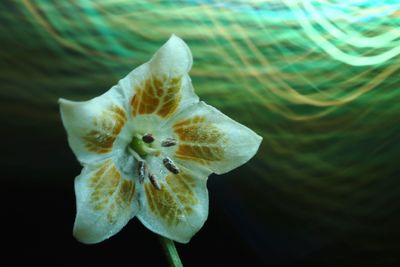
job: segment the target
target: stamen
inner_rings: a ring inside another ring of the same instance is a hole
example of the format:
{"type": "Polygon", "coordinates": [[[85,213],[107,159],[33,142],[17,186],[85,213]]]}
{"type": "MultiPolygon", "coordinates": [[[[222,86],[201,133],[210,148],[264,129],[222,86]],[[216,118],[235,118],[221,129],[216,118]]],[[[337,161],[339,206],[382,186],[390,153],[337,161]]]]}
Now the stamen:
{"type": "Polygon", "coordinates": [[[146,167],[145,162],[143,161],[139,161],[138,164],[139,181],[141,183],[143,183],[145,177],[146,167]]]}
{"type": "Polygon", "coordinates": [[[154,174],[150,173],[149,176],[148,176],[151,183],[157,190],[161,190],[161,187],[158,182],[157,179],[154,174]]]}
{"type": "Polygon", "coordinates": [[[150,172],[149,171],[146,162],[143,160],[139,160],[138,163],[139,182],[139,183],[143,184],[146,174],[148,174],[148,177],[151,183],[157,190],[161,190],[161,186],[159,184],[155,175],[150,172]]]}
{"type": "Polygon", "coordinates": [[[164,158],[163,161],[164,166],[171,172],[175,174],[178,174],[179,173],[179,169],[178,168],[171,159],[167,157],[168,158],[164,158]]]}
{"type": "Polygon", "coordinates": [[[147,143],[151,143],[154,142],[154,138],[151,133],[147,133],[149,134],[145,134],[142,138],[143,142],[147,143]]]}
{"type": "Polygon", "coordinates": [[[169,138],[165,139],[163,142],[162,140],[161,146],[166,147],[170,147],[176,145],[177,143],[176,139],[172,138],[169,138]]]}
{"type": "Polygon", "coordinates": [[[141,161],[142,159],[141,157],[137,152],[130,148],[128,148],[128,150],[131,154],[136,160],[141,161]]]}

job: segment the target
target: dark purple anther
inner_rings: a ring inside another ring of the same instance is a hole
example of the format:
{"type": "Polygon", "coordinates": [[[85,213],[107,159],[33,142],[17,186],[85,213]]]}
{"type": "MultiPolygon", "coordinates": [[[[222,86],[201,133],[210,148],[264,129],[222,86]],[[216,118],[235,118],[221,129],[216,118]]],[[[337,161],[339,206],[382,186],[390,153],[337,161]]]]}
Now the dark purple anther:
{"type": "Polygon", "coordinates": [[[177,144],[177,141],[175,139],[171,138],[169,138],[165,139],[165,140],[161,142],[161,146],[164,147],[169,147],[173,146],[177,144]]]}
{"type": "Polygon", "coordinates": [[[141,183],[143,183],[145,176],[145,172],[146,166],[144,161],[139,161],[138,164],[139,181],[141,183]]]}
{"type": "Polygon", "coordinates": [[[154,136],[153,138],[152,134],[148,133],[149,134],[145,134],[142,138],[143,142],[148,143],[152,143],[154,140],[154,136]]]}
{"type": "Polygon", "coordinates": [[[163,161],[164,166],[171,172],[175,174],[178,174],[179,173],[179,169],[178,168],[173,162],[170,158],[166,157],[168,158],[164,158],[163,161]]]}
{"type": "Polygon", "coordinates": [[[151,183],[157,190],[161,190],[161,188],[157,180],[157,179],[154,174],[150,173],[149,176],[148,176],[151,183]]]}

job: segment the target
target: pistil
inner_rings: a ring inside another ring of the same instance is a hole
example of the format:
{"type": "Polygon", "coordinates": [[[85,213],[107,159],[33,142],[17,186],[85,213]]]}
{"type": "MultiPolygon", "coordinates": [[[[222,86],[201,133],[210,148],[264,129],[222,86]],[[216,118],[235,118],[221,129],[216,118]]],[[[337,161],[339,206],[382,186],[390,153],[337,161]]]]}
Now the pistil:
{"type": "Polygon", "coordinates": [[[151,144],[148,143],[143,140],[149,141],[152,137],[154,141],[154,138],[150,135],[146,135],[141,138],[137,136],[134,136],[131,141],[130,146],[140,157],[144,157],[148,155],[158,156],[160,155],[160,151],[157,149],[151,147],[151,144]],[[144,137],[147,136],[146,138],[144,137]]]}

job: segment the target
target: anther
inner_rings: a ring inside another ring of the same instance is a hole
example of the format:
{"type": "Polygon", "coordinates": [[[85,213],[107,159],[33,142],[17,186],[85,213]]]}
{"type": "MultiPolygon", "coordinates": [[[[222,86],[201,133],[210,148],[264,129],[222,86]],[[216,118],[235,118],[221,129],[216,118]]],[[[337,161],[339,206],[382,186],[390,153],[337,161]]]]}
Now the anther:
{"type": "Polygon", "coordinates": [[[149,134],[144,134],[146,135],[142,136],[142,141],[146,143],[152,143],[154,140],[154,136],[153,138],[152,134],[148,133],[149,134]]]}
{"type": "Polygon", "coordinates": [[[149,176],[148,176],[151,183],[157,190],[161,190],[161,188],[157,180],[157,179],[154,174],[150,173],[149,176]]]}
{"type": "Polygon", "coordinates": [[[164,158],[163,161],[164,166],[171,172],[175,174],[178,174],[179,173],[179,169],[178,168],[173,162],[170,158],[166,157],[168,158],[164,158]]]}
{"type": "Polygon", "coordinates": [[[170,138],[169,138],[165,139],[165,140],[161,142],[161,146],[166,147],[170,147],[176,145],[177,143],[176,139],[170,138]]]}
{"type": "Polygon", "coordinates": [[[144,161],[139,161],[138,164],[139,181],[141,183],[143,183],[143,182],[145,178],[146,166],[144,161]]]}

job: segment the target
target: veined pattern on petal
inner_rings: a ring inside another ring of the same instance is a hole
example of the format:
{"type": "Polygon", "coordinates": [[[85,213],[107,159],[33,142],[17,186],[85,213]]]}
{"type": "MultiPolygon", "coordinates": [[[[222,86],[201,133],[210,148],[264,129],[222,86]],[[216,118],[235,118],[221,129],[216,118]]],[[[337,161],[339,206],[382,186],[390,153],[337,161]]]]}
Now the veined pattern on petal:
{"type": "Polygon", "coordinates": [[[101,116],[94,118],[93,129],[88,134],[83,137],[87,149],[92,152],[101,153],[107,153],[112,150],[112,146],[118,134],[119,134],[127,119],[125,112],[122,108],[116,105],[112,105],[112,106],[102,112],[101,116]]]}
{"type": "Polygon", "coordinates": [[[181,97],[180,91],[181,85],[181,77],[169,78],[166,77],[158,78],[154,76],[150,76],[139,88],[136,88],[134,97],[133,97],[131,102],[132,114],[134,116],[142,114],[150,114],[154,113],[158,115],[163,118],[168,117],[173,114],[178,107],[181,97]]]}
{"type": "Polygon", "coordinates": [[[193,206],[199,203],[199,201],[194,192],[195,183],[193,178],[182,172],[178,175],[172,174],[166,177],[166,184],[162,184],[161,190],[159,190],[149,183],[145,184],[145,191],[150,210],[153,213],[169,226],[178,224],[185,221],[185,217],[191,215],[193,211],[193,206]]]}
{"type": "Polygon", "coordinates": [[[89,180],[89,186],[92,190],[90,197],[90,206],[96,211],[105,211],[107,215],[107,219],[110,224],[114,224],[117,220],[119,214],[128,208],[132,201],[135,191],[135,184],[133,181],[122,178],[120,173],[112,162],[112,160],[108,160],[103,163],[89,180]]]}
{"type": "Polygon", "coordinates": [[[176,157],[185,160],[192,160],[203,164],[207,164],[210,162],[222,160],[224,157],[224,153],[223,146],[226,140],[225,135],[214,125],[207,122],[205,117],[199,116],[195,116],[192,118],[179,121],[172,126],[175,132],[179,137],[179,146],[176,152],[176,157]]]}

